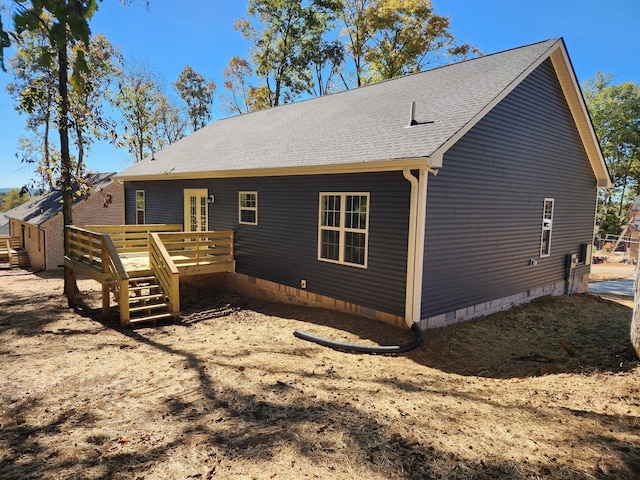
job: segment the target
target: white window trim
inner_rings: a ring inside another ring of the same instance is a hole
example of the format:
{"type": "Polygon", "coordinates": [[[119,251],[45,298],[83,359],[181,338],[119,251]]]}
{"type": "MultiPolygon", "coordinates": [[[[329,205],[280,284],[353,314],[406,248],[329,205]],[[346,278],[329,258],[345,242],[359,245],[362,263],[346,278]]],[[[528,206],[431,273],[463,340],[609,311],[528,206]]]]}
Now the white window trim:
{"type": "Polygon", "coordinates": [[[554,198],[545,198],[543,203],[542,222],[540,242],[540,257],[543,258],[551,256],[551,243],[553,227],[553,221],[555,206],[555,202],[554,198]],[[547,202],[551,202],[551,217],[549,225],[545,225],[545,213],[547,202]],[[547,248],[548,252],[543,254],[544,238],[544,231],[549,231],[548,245],[547,248]]]}
{"type": "Polygon", "coordinates": [[[135,193],[135,214],[136,224],[138,224],[138,212],[142,211],[144,218],[144,223],[142,224],[146,223],[146,195],[145,190],[136,190],[135,193]],[[142,192],[143,202],[143,208],[141,209],[138,208],[138,194],[142,192]]]}
{"type": "Polygon", "coordinates": [[[319,192],[318,215],[318,246],[317,257],[319,261],[366,269],[368,265],[369,222],[370,216],[370,192],[319,192]],[[348,228],[344,227],[344,223],[346,216],[346,202],[345,200],[347,196],[366,196],[367,200],[367,207],[366,224],[365,229],[348,228]],[[345,232],[364,233],[365,236],[364,264],[352,263],[344,261],[345,249],[345,232]],[[322,226],[322,200],[323,196],[341,196],[340,219],[340,227],[322,226]],[[339,242],[339,259],[335,260],[322,257],[322,230],[338,231],[340,235],[339,242]]]}
{"type": "Polygon", "coordinates": [[[258,191],[239,191],[238,198],[238,224],[254,225],[258,224],[258,191]],[[255,207],[242,206],[242,195],[255,195],[255,207]],[[255,222],[248,222],[242,220],[242,211],[255,211],[255,222]]]}

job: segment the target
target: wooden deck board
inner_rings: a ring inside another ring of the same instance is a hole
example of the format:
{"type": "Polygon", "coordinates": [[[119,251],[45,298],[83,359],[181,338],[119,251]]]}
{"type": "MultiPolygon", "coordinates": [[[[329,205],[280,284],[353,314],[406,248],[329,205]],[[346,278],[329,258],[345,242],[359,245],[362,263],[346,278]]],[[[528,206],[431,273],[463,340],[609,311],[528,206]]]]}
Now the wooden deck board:
{"type": "Polygon", "coordinates": [[[138,274],[150,271],[149,258],[148,253],[144,252],[138,252],[134,253],[120,253],[120,258],[127,273],[132,274],[138,274]]]}
{"type": "MultiPolygon", "coordinates": [[[[181,274],[186,275],[197,275],[207,273],[215,273],[235,271],[235,262],[228,256],[220,256],[220,261],[202,260],[201,263],[194,262],[192,256],[172,255],[171,258],[173,259],[181,274]]],[[[148,254],[141,252],[136,253],[121,253],[120,258],[128,274],[132,276],[146,275],[151,272],[148,254]]]]}

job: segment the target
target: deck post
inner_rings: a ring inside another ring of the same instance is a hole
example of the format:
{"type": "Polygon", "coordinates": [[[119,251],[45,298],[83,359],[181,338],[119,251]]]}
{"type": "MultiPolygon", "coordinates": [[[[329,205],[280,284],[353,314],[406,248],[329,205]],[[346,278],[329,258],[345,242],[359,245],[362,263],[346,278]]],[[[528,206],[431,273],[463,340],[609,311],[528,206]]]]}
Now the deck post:
{"type": "Polygon", "coordinates": [[[179,275],[172,275],[171,282],[170,302],[171,306],[171,314],[176,318],[180,316],[180,305],[179,282],[179,275]]]}
{"type": "Polygon", "coordinates": [[[128,326],[130,323],[129,300],[129,279],[123,279],[120,283],[119,293],[120,293],[119,303],[120,319],[120,323],[122,327],[128,326]]]}
{"type": "Polygon", "coordinates": [[[110,308],[110,283],[102,283],[102,318],[106,318],[109,316],[110,308]]]}
{"type": "Polygon", "coordinates": [[[110,283],[105,282],[104,278],[108,271],[109,253],[103,236],[101,240],[101,252],[102,266],[103,280],[101,281],[102,285],[102,317],[107,318],[109,314],[110,308],[110,283]]]}

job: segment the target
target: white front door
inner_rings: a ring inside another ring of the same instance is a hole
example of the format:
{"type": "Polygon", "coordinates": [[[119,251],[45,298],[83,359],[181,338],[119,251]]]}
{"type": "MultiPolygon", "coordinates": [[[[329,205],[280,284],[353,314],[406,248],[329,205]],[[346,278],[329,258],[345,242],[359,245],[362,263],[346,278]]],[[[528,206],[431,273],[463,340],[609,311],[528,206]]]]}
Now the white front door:
{"type": "Polygon", "coordinates": [[[208,205],[207,201],[208,193],[208,189],[184,189],[184,230],[188,232],[208,231],[208,205]]]}

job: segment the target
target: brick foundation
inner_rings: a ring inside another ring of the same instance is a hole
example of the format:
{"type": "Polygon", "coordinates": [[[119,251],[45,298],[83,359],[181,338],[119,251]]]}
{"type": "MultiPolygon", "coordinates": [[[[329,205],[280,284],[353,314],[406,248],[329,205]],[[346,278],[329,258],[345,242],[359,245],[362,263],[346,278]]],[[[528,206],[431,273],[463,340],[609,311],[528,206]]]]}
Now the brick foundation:
{"type": "MultiPolygon", "coordinates": [[[[517,306],[543,296],[552,295],[556,296],[565,294],[567,284],[564,280],[558,282],[517,294],[493,300],[439,315],[422,319],[419,323],[421,330],[441,327],[483,316],[485,316],[517,306]]],[[[588,273],[576,277],[574,281],[573,293],[584,293],[588,291],[588,280],[589,276],[588,273]]]]}
{"type": "Polygon", "coordinates": [[[228,290],[256,298],[283,303],[319,308],[324,308],[373,319],[401,327],[406,328],[406,324],[403,317],[375,310],[371,308],[321,295],[305,290],[284,285],[237,273],[224,273],[213,275],[206,275],[180,278],[183,285],[211,285],[218,286],[222,289],[228,290]]]}
{"type": "MultiPolygon", "coordinates": [[[[375,310],[367,307],[321,295],[304,290],[236,273],[221,273],[221,274],[181,277],[181,285],[199,285],[216,286],[222,289],[269,301],[319,308],[324,308],[373,319],[401,327],[406,329],[406,323],[403,317],[375,310]]],[[[510,296],[485,302],[458,310],[423,319],[418,323],[422,330],[441,327],[502,311],[543,296],[550,295],[558,296],[566,293],[566,281],[560,281],[555,283],[510,296]]],[[[588,273],[576,277],[574,284],[573,293],[584,293],[588,291],[588,273]]]]}

